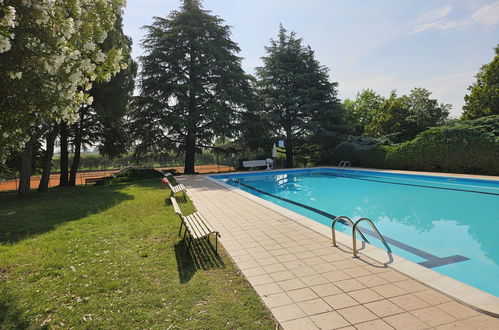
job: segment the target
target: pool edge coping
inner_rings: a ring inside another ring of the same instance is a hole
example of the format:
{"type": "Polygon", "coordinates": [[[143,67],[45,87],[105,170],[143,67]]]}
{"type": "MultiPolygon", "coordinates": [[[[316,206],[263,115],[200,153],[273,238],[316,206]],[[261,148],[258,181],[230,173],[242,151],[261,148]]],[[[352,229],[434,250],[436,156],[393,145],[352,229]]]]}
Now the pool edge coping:
{"type": "MultiPolygon", "coordinates": [[[[460,302],[474,309],[491,316],[499,317],[499,298],[491,294],[425,267],[399,256],[395,254],[390,254],[393,259],[390,263],[387,263],[389,256],[387,252],[377,247],[370,244],[358,241],[358,246],[363,246],[358,253],[360,255],[384,264],[435,290],[460,302]]],[[[326,237],[331,238],[331,229],[327,226],[302,215],[254,195],[225,183],[212,177],[212,175],[202,175],[207,180],[239,194],[298,223],[303,226],[312,230],[326,237]]],[[[351,250],[352,240],[351,236],[341,232],[337,231],[336,236],[337,242],[341,244],[342,246],[351,250]]],[[[266,173],[273,171],[258,171],[266,173]]]]}

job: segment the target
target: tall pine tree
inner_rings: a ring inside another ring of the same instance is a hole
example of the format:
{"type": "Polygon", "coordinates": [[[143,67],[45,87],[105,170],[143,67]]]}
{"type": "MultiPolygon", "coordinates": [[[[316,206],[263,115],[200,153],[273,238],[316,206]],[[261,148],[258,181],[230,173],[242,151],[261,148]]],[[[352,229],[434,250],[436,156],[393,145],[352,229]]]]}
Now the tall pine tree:
{"type": "Polygon", "coordinates": [[[145,27],[147,32],[143,45],[146,55],[141,58],[142,66],[140,86],[140,95],[135,100],[131,118],[131,130],[136,147],[136,154],[179,147],[185,149],[185,173],[194,173],[195,154],[198,146],[204,144],[211,144],[215,138],[232,136],[235,124],[248,99],[249,84],[248,77],[241,68],[241,58],[236,55],[241,50],[230,38],[230,29],[222,19],[203,9],[199,0],[184,0],[179,10],[171,12],[167,18],[155,17],[152,25],[145,27]]]}
{"type": "Polygon", "coordinates": [[[268,114],[268,118],[277,134],[286,136],[286,167],[293,167],[295,149],[303,144],[303,138],[312,134],[317,130],[319,117],[333,119],[338,116],[325,116],[326,113],[333,114],[341,109],[338,101],[336,88],[337,84],[329,81],[328,69],[320,64],[315,58],[314,51],[308,46],[302,46],[302,38],[297,38],[294,32],[289,33],[281,26],[277,40],[271,40],[270,46],[266,47],[267,56],[262,58],[264,63],[263,67],[257,68],[257,88],[263,104],[264,110],[268,114]]]}

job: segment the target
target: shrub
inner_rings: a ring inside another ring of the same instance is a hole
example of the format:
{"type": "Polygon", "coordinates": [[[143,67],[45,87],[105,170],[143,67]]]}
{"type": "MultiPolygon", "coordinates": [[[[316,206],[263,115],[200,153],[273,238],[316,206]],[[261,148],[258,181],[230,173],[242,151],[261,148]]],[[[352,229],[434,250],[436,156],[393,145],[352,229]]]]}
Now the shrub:
{"type": "Polygon", "coordinates": [[[384,167],[384,161],[386,152],[385,145],[387,142],[386,140],[367,137],[349,137],[347,140],[339,144],[335,149],[332,156],[333,163],[338,163],[342,160],[348,160],[352,166],[373,167],[381,168],[384,167]]]}
{"type": "Polygon", "coordinates": [[[161,172],[154,169],[143,169],[133,168],[129,168],[114,175],[114,179],[113,181],[117,180],[120,182],[125,182],[143,179],[154,178],[159,178],[165,176],[161,172]]]}
{"type": "Polygon", "coordinates": [[[383,140],[361,137],[351,138],[339,145],[332,156],[336,161],[343,160],[349,160],[353,165],[367,167],[430,171],[486,174],[499,175],[499,116],[491,116],[474,120],[453,122],[450,126],[435,127],[421,133],[414,139],[395,146],[386,145],[383,140]]]}
{"type": "Polygon", "coordinates": [[[132,168],[128,168],[120,172],[116,173],[112,176],[103,178],[96,183],[96,185],[100,185],[112,183],[128,182],[138,180],[152,178],[160,178],[164,176],[164,174],[154,169],[144,169],[132,168]]]}
{"type": "Polygon", "coordinates": [[[420,134],[415,139],[389,149],[386,155],[386,163],[391,167],[403,169],[436,171],[466,173],[499,174],[499,116],[493,116],[471,121],[464,121],[451,126],[443,126],[430,129],[420,134]]]}

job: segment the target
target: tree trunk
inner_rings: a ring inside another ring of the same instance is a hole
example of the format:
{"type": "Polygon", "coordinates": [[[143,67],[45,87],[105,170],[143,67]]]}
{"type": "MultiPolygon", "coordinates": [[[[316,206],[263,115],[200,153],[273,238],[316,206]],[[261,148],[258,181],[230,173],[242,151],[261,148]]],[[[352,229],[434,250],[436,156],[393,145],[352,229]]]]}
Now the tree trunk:
{"type": "Polygon", "coordinates": [[[75,134],[74,147],[74,154],[73,161],[71,167],[69,181],[68,186],[76,186],[77,172],[80,161],[82,138],[83,125],[84,115],[82,110],[80,110],[80,119],[76,126],[75,134]]]}
{"type": "Polygon", "coordinates": [[[195,166],[194,168],[195,160],[195,137],[189,135],[186,140],[186,151],[185,156],[184,173],[187,174],[194,174],[195,172],[195,166]]]}
{"type": "Polygon", "coordinates": [[[56,139],[58,131],[58,127],[56,123],[51,130],[47,135],[46,140],[46,148],[44,156],[44,161],[43,170],[38,189],[39,192],[47,192],[48,190],[53,155],[55,139],[56,139]]]}
{"type": "Polygon", "coordinates": [[[60,124],[60,181],[59,186],[68,186],[68,133],[67,124],[64,122],[60,124]]]}
{"type": "Polygon", "coordinates": [[[34,148],[38,140],[42,135],[45,129],[41,128],[36,130],[30,137],[29,141],[25,144],[22,157],[22,164],[20,174],[20,179],[17,194],[19,196],[24,196],[30,192],[30,182],[32,171],[32,166],[33,154],[34,148]]]}

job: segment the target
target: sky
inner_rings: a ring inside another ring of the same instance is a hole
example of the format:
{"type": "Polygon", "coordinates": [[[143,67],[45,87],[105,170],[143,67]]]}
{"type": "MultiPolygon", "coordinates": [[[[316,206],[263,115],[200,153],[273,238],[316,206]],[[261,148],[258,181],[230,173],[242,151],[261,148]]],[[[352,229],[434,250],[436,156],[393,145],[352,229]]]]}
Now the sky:
{"type": "MultiPolygon", "coordinates": [[[[296,32],[297,36],[302,38],[305,45],[311,46],[319,62],[329,68],[330,79],[337,82],[340,99],[354,98],[359,91],[369,88],[384,96],[388,96],[391,90],[396,90],[398,94],[404,94],[416,87],[424,87],[431,91],[434,98],[452,105],[451,116],[456,118],[461,114],[467,87],[475,81],[474,77],[482,65],[491,61],[494,55],[494,48],[499,42],[499,0],[284,0],[203,0],[203,7],[224,20],[231,27],[232,39],[240,46],[243,68],[247,73],[254,74],[255,68],[262,65],[261,57],[265,55],[264,46],[269,45],[270,39],[277,36],[280,22],[287,30],[296,32]]],[[[140,27],[151,24],[154,16],[166,17],[171,11],[179,8],[180,0],[128,0],[124,18],[124,31],[134,40],[133,55],[135,59],[144,54],[140,44],[146,32],[140,27]]]]}

